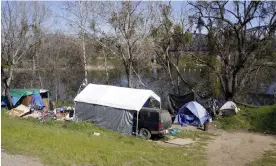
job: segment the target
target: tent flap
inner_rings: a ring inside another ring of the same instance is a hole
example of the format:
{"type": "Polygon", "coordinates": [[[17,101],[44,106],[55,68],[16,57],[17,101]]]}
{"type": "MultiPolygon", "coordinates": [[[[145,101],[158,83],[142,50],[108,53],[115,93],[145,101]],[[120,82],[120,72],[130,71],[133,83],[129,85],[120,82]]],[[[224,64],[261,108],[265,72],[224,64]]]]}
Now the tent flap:
{"type": "Polygon", "coordinates": [[[85,103],[77,103],[75,109],[75,116],[77,120],[93,122],[94,123],[101,127],[128,134],[132,134],[133,126],[133,117],[134,111],[124,110],[119,109],[115,108],[96,105],[85,103]]]}
{"type": "Polygon", "coordinates": [[[187,103],[192,101],[196,101],[206,108],[210,108],[213,106],[209,104],[211,99],[210,97],[201,97],[195,93],[193,92],[191,92],[184,95],[179,95],[169,94],[168,97],[168,108],[170,113],[173,114],[177,114],[181,107],[187,103]]]}

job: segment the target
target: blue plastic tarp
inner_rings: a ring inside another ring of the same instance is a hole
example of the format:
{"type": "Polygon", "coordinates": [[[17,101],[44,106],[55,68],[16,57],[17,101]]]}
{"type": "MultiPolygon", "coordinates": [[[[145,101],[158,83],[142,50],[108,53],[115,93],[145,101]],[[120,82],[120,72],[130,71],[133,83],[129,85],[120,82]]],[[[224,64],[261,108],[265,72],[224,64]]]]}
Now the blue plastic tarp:
{"type": "Polygon", "coordinates": [[[41,96],[39,95],[41,94],[33,94],[32,97],[32,103],[31,101],[32,105],[35,105],[41,107],[45,107],[45,105],[41,96]]]}
{"type": "MultiPolygon", "coordinates": [[[[13,96],[11,97],[12,101],[12,105],[15,106],[16,104],[20,99],[20,98],[13,96]]],[[[8,102],[6,97],[4,98],[2,98],[1,102],[1,106],[5,107],[6,105],[7,107],[7,102],[8,102]]]]}
{"type": "Polygon", "coordinates": [[[20,99],[19,97],[12,96],[12,105],[15,106],[16,104],[20,99]]]}
{"type": "Polygon", "coordinates": [[[171,134],[176,135],[176,134],[182,132],[180,130],[176,129],[171,129],[170,132],[171,134]]]}
{"type": "Polygon", "coordinates": [[[7,97],[2,95],[1,96],[1,106],[4,107],[7,105],[7,97]]]}

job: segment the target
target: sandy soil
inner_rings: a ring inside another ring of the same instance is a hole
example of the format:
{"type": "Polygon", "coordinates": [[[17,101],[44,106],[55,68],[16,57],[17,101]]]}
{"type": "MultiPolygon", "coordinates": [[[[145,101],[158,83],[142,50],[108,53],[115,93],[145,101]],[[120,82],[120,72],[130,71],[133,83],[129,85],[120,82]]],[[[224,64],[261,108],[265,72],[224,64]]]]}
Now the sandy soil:
{"type": "MultiPolygon", "coordinates": [[[[207,160],[208,162],[208,166],[241,166],[246,165],[256,160],[261,158],[265,151],[272,150],[276,151],[276,147],[270,144],[276,144],[276,136],[245,132],[227,132],[216,127],[214,122],[211,126],[210,124],[208,132],[216,135],[212,141],[207,145],[206,154],[207,160]]],[[[193,126],[182,127],[179,125],[173,125],[172,128],[177,128],[183,130],[195,130],[205,132],[193,126]]]]}
{"type": "Polygon", "coordinates": [[[40,159],[37,159],[25,156],[19,155],[11,155],[6,153],[2,151],[1,152],[1,165],[4,166],[45,166],[38,160],[40,159]]]}
{"type": "Polygon", "coordinates": [[[235,132],[225,132],[225,131],[219,134],[213,141],[209,143],[207,147],[207,151],[208,165],[212,166],[216,165],[225,166],[240,166],[248,164],[262,157],[263,153],[268,150],[276,150],[271,144],[276,142],[276,136],[267,136],[255,133],[235,132]]]}

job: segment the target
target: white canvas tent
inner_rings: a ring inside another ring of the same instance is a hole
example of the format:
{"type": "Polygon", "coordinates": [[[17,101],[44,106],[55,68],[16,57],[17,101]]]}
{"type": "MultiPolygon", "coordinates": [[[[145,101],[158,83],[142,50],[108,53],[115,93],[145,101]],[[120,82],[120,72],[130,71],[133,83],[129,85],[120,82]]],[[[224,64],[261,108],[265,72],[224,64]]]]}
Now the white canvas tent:
{"type": "Polygon", "coordinates": [[[236,105],[233,101],[227,101],[220,109],[220,115],[224,115],[226,116],[231,115],[235,115],[238,111],[238,109],[236,105]]]}
{"type": "Polygon", "coordinates": [[[139,111],[147,101],[147,100],[151,98],[157,100],[160,104],[160,97],[150,90],[129,88],[112,86],[108,85],[89,84],[74,98],[75,104],[75,115],[76,119],[85,121],[89,121],[94,123],[102,127],[125,133],[132,134],[134,126],[138,126],[133,123],[133,115],[135,111],[139,111]]]}

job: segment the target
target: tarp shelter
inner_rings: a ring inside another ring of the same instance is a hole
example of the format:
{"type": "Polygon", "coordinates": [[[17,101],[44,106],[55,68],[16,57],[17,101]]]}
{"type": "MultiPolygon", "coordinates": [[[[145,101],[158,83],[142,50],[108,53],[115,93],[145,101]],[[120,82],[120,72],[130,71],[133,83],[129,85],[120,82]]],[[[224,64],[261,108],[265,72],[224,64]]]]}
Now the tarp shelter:
{"type": "Polygon", "coordinates": [[[231,115],[235,115],[238,111],[238,109],[236,105],[233,101],[227,101],[220,109],[220,115],[227,116],[231,115]]]}
{"type": "MultiPolygon", "coordinates": [[[[169,94],[168,97],[168,109],[170,113],[170,114],[175,115],[177,114],[181,107],[187,103],[192,102],[190,101],[195,101],[201,104],[204,108],[208,109],[213,109],[213,103],[210,103],[211,99],[210,97],[201,97],[194,92],[191,92],[184,95],[177,95],[169,94]]],[[[211,111],[213,110],[209,110],[211,111]]]]}
{"type": "Polygon", "coordinates": [[[116,131],[128,134],[132,134],[135,129],[138,125],[133,123],[133,115],[135,111],[139,112],[148,100],[149,99],[156,99],[160,104],[160,97],[150,90],[119,87],[106,85],[88,84],[75,98],[75,117],[77,120],[86,121],[92,122],[104,128],[107,128],[116,131]]]}
{"type": "Polygon", "coordinates": [[[206,120],[211,119],[210,115],[208,113],[204,107],[197,102],[193,101],[186,104],[182,107],[180,109],[174,121],[174,123],[178,123],[182,125],[193,125],[197,126],[198,125],[202,125],[204,124],[206,120]]]}
{"type": "MultiPolygon", "coordinates": [[[[43,98],[47,98],[46,99],[49,97],[48,92],[48,90],[40,89],[12,89],[11,88],[10,93],[12,99],[12,103],[13,107],[15,107],[20,104],[23,104],[27,106],[31,105],[35,105],[41,107],[41,108],[45,107],[46,104],[47,106],[47,99],[44,103],[43,98]]],[[[1,104],[2,106],[6,106],[7,104],[7,96],[2,95],[1,98],[1,104]]]]}

